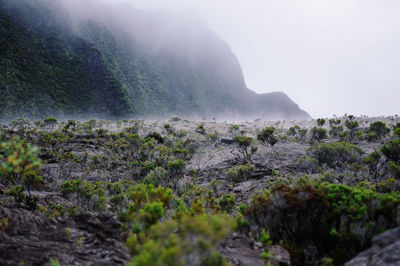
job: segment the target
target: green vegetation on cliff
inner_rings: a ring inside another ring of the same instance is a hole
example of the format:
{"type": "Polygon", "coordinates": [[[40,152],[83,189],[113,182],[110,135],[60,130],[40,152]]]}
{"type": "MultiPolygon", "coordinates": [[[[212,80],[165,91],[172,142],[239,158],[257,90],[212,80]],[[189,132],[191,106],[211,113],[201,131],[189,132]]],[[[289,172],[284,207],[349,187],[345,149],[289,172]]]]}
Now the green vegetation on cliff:
{"type": "Polygon", "coordinates": [[[243,77],[238,61],[227,45],[202,23],[184,20],[167,14],[135,10],[134,8],[100,3],[95,12],[86,12],[78,14],[68,8],[68,1],[41,1],[18,0],[12,2],[0,0],[0,69],[0,97],[4,100],[0,108],[0,119],[10,119],[23,116],[32,117],[91,115],[106,117],[142,116],[176,114],[180,115],[213,116],[220,114],[257,117],[265,115],[288,118],[308,118],[307,114],[283,94],[269,94],[259,95],[247,89],[243,77]]]}

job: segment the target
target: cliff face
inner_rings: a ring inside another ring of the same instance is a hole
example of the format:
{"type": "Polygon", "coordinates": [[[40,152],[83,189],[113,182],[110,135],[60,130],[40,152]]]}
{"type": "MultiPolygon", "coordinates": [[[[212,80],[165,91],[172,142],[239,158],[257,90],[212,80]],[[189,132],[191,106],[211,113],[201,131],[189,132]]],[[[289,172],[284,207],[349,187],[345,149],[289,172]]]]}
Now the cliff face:
{"type": "Polygon", "coordinates": [[[244,117],[299,118],[303,119],[310,117],[286,96],[277,97],[275,93],[259,95],[247,89],[238,60],[227,45],[197,19],[154,11],[141,11],[128,6],[118,6],[97,2],[68,0],[50,1],[15,0],[10,3],[5,0],[0,0],[0,48],[2,52],[0,58],[0,66],[2,70],[0,74],[0,95],[6,102],[0,106],[0,118],[6,119],[18,116],[39,117],[64,114],[68,115],[89,114],[106,117],[179,115],[186,116],[217,116],[223,114],[233,114],[244,117]]]}
{"type": "Polygon", "coordinates": [[[0,48],[1,52],[0,61],[0,96],[3,100],[0,106],[0,118],[9,118],[19,116],[26,116],[39,117],[54,114],[78,114],[88,112],[108,113],[114,115],[121,115],[130,109],[124,97],[119,82],[115,80],[104,62],[100,53],[87,41],[77,38],[68,30],[60,29],[57,25],[47,21],[35,24],[37,19],[46,18],[46,9],[39,7],[21,8],[7,7],[0,7],[0,48]]]}

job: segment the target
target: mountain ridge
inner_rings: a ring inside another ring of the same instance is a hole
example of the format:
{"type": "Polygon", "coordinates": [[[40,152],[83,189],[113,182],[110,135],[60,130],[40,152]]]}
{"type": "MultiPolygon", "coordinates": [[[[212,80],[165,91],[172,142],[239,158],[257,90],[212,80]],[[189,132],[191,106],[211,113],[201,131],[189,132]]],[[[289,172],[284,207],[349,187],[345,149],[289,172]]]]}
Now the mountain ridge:
{"type": "Polygon", "coordinates": [[[183,23],[180,19],[161,12],[145,11],[103,3],[103,8],[94,8],[90,15],[83,15],[64,5],[71,2],[17,0],[12,3],[0,0],[0,9],[1,15],[0,24],[1,39],[0,46],[5,52],[1,57],[0,66],[8,70],[0,74],[0,94],[7,102],[0,108],[0,118],[5,119],[20,116],[34,117],[53,115],[63,116],[88,114],[107,117],[139,117],[167,115],[195,116],[199,117],[210,116],[217,117],[227,113],[243,117],[295,118],[306,119],[311,117],[287,97],[277,97],[272,94],[257,94],[247,88],[239,62],[227,44],[203,24],[183,23]],[[272,101],[271,97],[279,101],[272,101]]]}

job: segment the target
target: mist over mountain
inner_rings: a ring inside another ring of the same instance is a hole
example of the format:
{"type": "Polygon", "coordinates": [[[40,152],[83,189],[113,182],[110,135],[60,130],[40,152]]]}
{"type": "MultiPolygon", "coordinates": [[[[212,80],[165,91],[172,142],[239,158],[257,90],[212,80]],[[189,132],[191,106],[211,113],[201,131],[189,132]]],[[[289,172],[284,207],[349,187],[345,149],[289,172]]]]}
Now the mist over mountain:
{"type": "Polygon", "coordinates": [[[8,119],[20,116],[31,117],[85,115],[94,115],[102,117],[142,117],[178,115],[196,117],[215,117],[281,119],[306,119],[310,116],[302,110],[283,93],[256,94],[246,87],[240,64],[228,45],[222,40],[198,18],[186,14],[138,10],[129,5],[116,5],[95,1],[80,1],[18,0],[12,1],[0,0],[0,93],[3,102],[0,106],[0,119],[8,119]]]}

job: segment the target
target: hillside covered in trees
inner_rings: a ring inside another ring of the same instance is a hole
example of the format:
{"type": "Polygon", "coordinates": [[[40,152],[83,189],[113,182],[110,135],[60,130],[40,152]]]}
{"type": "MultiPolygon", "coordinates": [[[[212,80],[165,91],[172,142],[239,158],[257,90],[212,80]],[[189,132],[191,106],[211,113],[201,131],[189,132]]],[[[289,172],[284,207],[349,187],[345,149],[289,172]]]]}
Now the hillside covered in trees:
{"type": "Polygon", "coordinates": [[[160,116],[172,114],[201,117],[236,117],[291,118],[308,119],[308,114],[302,110],[283,93],[257,94],[247,88],[237,59],[227,44],[198,19],[193,17],[154,11],[137,10],[130,6],[105,4],[99,1],[76,1],[20,0],[10,1],[0,0],[0,96],[3,100],[0,106],[0,119],[6,120],[23,116],[31,118],[53,116],[94,116],[107,118],[132,116],[139,117],[160,116]]]}

